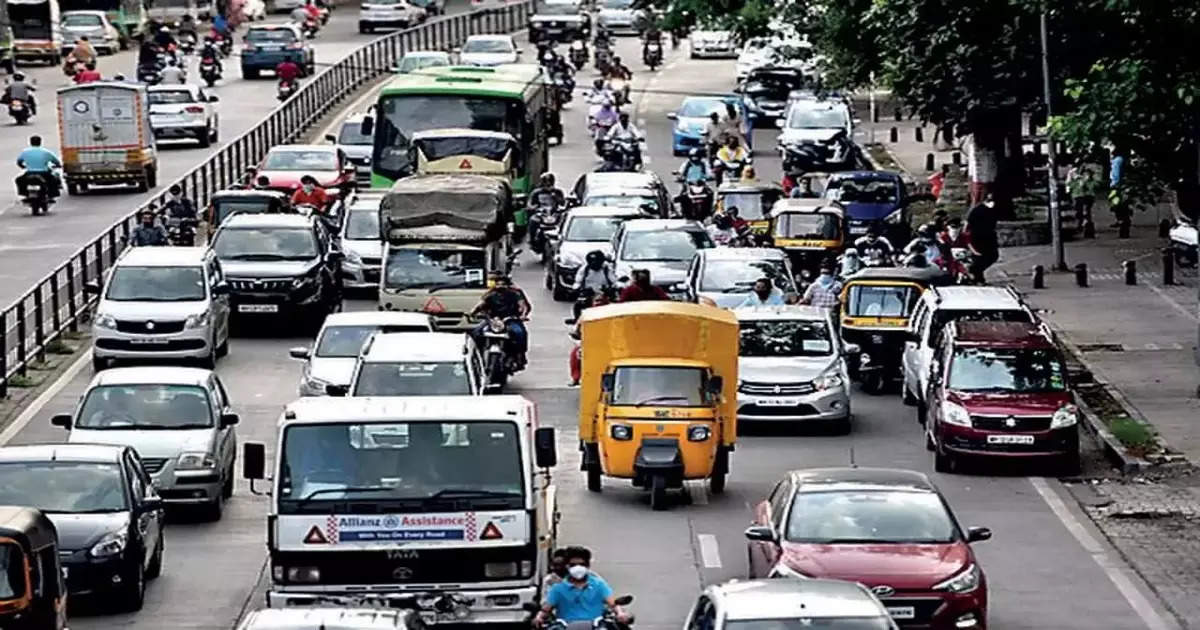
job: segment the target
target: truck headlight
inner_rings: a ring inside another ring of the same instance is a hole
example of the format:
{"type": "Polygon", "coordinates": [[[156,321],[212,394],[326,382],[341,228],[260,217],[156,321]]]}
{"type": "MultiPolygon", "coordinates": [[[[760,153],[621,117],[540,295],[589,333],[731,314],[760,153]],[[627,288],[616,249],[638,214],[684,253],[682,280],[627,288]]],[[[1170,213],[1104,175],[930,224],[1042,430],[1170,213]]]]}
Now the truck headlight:
{"type": "Polygon", "coordinates": [[[518,566],[516,562],[492,562],[484,564],[485,577],[490,578],[504,578],[517,577],[518,573],[518,566]]]}
{"type": "Polygon", "coordinates": [[[711,431],[709,427],[705,425],[697,425],[689,427],[687,435],[689,441],[696,442],[701,442],[707,440],[711,435],[711,431]]]}
{"type": "Polygon", "coordinates": [[[112,315],[105,313],[98,313],[95,318],[94,321],[95,326],[99,328],[116,330],[116,320],[112,315]]]}
{"type": "Polygon", "coordinates": [[[297,583],[316,583],[320,581],[320,572],[319,567],[303,566],[301,567],[287,567],[285,574],[288,582],[297,583]]]}
{"type": "Polygon", "coordinates": [[[942,412],[941,421],[953,425],[965,427],[972,427],[970,415],[966,408],[958,404],[950,402],[945,402],[942,407],[942,412]]]}
{"type": "Polygon", "coordinates": [[[1058,409],[1052,417],[1050,428],[1053,429],[1064,428],[1075,425],[1078,421],[1078,408],[1072,404],[1068,404],[1058,409]]]}
{"type": "Polygon", "coordinates": [[[212,469],[216,467],[215,459],[209,454],[204,452],[184,452],[179,457],[176,466],[176,470],[203,470],[212,469]]]}
{"type": "Polygon", "coordinates": [[[123,530],[118,532],[113,532],[106,535],[99,541],[90,548],[89,553],[92,557],[109,557],[120,554],[125,550],[127,542],[127,532],[123,530]]]}
{"type": "Polygon", "coordinates": [[[188,316],[185,322],[185,328],[190,329],[196,329],[208,326],[210,319],[210,312],[206,310],[203,312],[188,316]]]}
{"type": "Polygon", "coordinates": [[[940,583],[933,586],[933,590],[945,591],[962,594],[976,590],[980,585],[982,577],[982,572],[976,564],[971,564],[966,569],[954,576],[940,583]]]}

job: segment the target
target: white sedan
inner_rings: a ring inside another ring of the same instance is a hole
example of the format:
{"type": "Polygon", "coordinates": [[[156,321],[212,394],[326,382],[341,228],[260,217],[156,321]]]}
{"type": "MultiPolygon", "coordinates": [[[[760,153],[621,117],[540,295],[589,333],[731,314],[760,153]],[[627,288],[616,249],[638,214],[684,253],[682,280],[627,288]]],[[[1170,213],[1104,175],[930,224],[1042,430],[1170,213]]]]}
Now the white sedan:
{"type": "Polygon", "coordinates": [[[201,147],[206,147],[219,140],[219,116],[215,104],[219,100],[217,96],[209,94],[200,86],[188,84],[180,85],[156,85],[148,88],[149,113],[151,126],[156,138],[169,139],[193,138],[197,140],[201,147]]]}
{"type": "Polygon", "coordinates": [[[488,66],[495,66],[516,63],[520,54],[512,35],[475,35],[468,38],[461,49],[458,62],[463,65],[488,66]]]}

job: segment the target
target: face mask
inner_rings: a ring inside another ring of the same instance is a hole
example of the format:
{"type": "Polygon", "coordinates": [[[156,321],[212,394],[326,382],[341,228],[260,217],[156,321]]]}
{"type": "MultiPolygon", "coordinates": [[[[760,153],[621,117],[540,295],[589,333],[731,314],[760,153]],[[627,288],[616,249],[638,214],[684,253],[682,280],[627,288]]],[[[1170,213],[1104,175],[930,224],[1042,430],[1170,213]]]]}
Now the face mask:
{"type": "Polygon", "coordinates": [[[574,565],[568,568],[568,573],[571,578],[575,580],[582,580],[588,575],[588,569],[586,566],[578,565],[574,565]]]}
{"type": "Polygon", "coordinates": [[[961,228],[952,228],[954,227],[948,229],[948,233],[951,239],[957,239],[961,233],[961,228]]]}
{"type": "Polygon", "coordinates": [[[312,193],[315,187],[309,184],[305,184],[302,189],[307,193],[312,193]]]}

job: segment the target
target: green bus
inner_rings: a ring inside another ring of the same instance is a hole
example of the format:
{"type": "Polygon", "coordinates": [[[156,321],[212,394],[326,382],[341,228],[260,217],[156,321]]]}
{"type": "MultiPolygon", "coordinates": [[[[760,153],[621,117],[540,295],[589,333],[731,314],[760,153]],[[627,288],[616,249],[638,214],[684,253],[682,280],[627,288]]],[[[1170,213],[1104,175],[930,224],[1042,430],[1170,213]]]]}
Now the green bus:
{"type": "Polygon", "coordinates": [[[373,138],[371,188],[389,188],[398,179],[416,172],[415,157],[410,145],[412,134],[423,131],[456,128],[508,133],[522,150],[514,155],[514,167],[517,177],[509,183],[516,194],[526,194],[535,186],[540,175],[548,170],[548,117],[557,115],[551,90],[540,67],[536,65],[516,64],[496,67],[450,66],[427,68],[394,77],[382,89],[371,115],[364,120],[363,133],[373,138]]]}

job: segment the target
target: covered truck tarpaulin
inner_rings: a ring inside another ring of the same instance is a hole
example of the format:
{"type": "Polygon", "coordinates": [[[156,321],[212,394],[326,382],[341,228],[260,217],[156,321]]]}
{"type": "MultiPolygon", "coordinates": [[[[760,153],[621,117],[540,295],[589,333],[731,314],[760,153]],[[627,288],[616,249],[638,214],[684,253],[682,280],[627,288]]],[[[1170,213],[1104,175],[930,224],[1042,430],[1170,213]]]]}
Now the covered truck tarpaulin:
{"type": "Polygon", "coordinates": [[[448,226],[459,229],[486,233],[489,238],[496,238],[506,232],[508,223],[512,221],[512,195],[508,184],[498,179],[477,175],[453,175],[432,174],[414,176],[398,180],[383,198],[380,208],[380,223],[386,235],[393,230],[407,230],[432,226],[448,226]]]}

